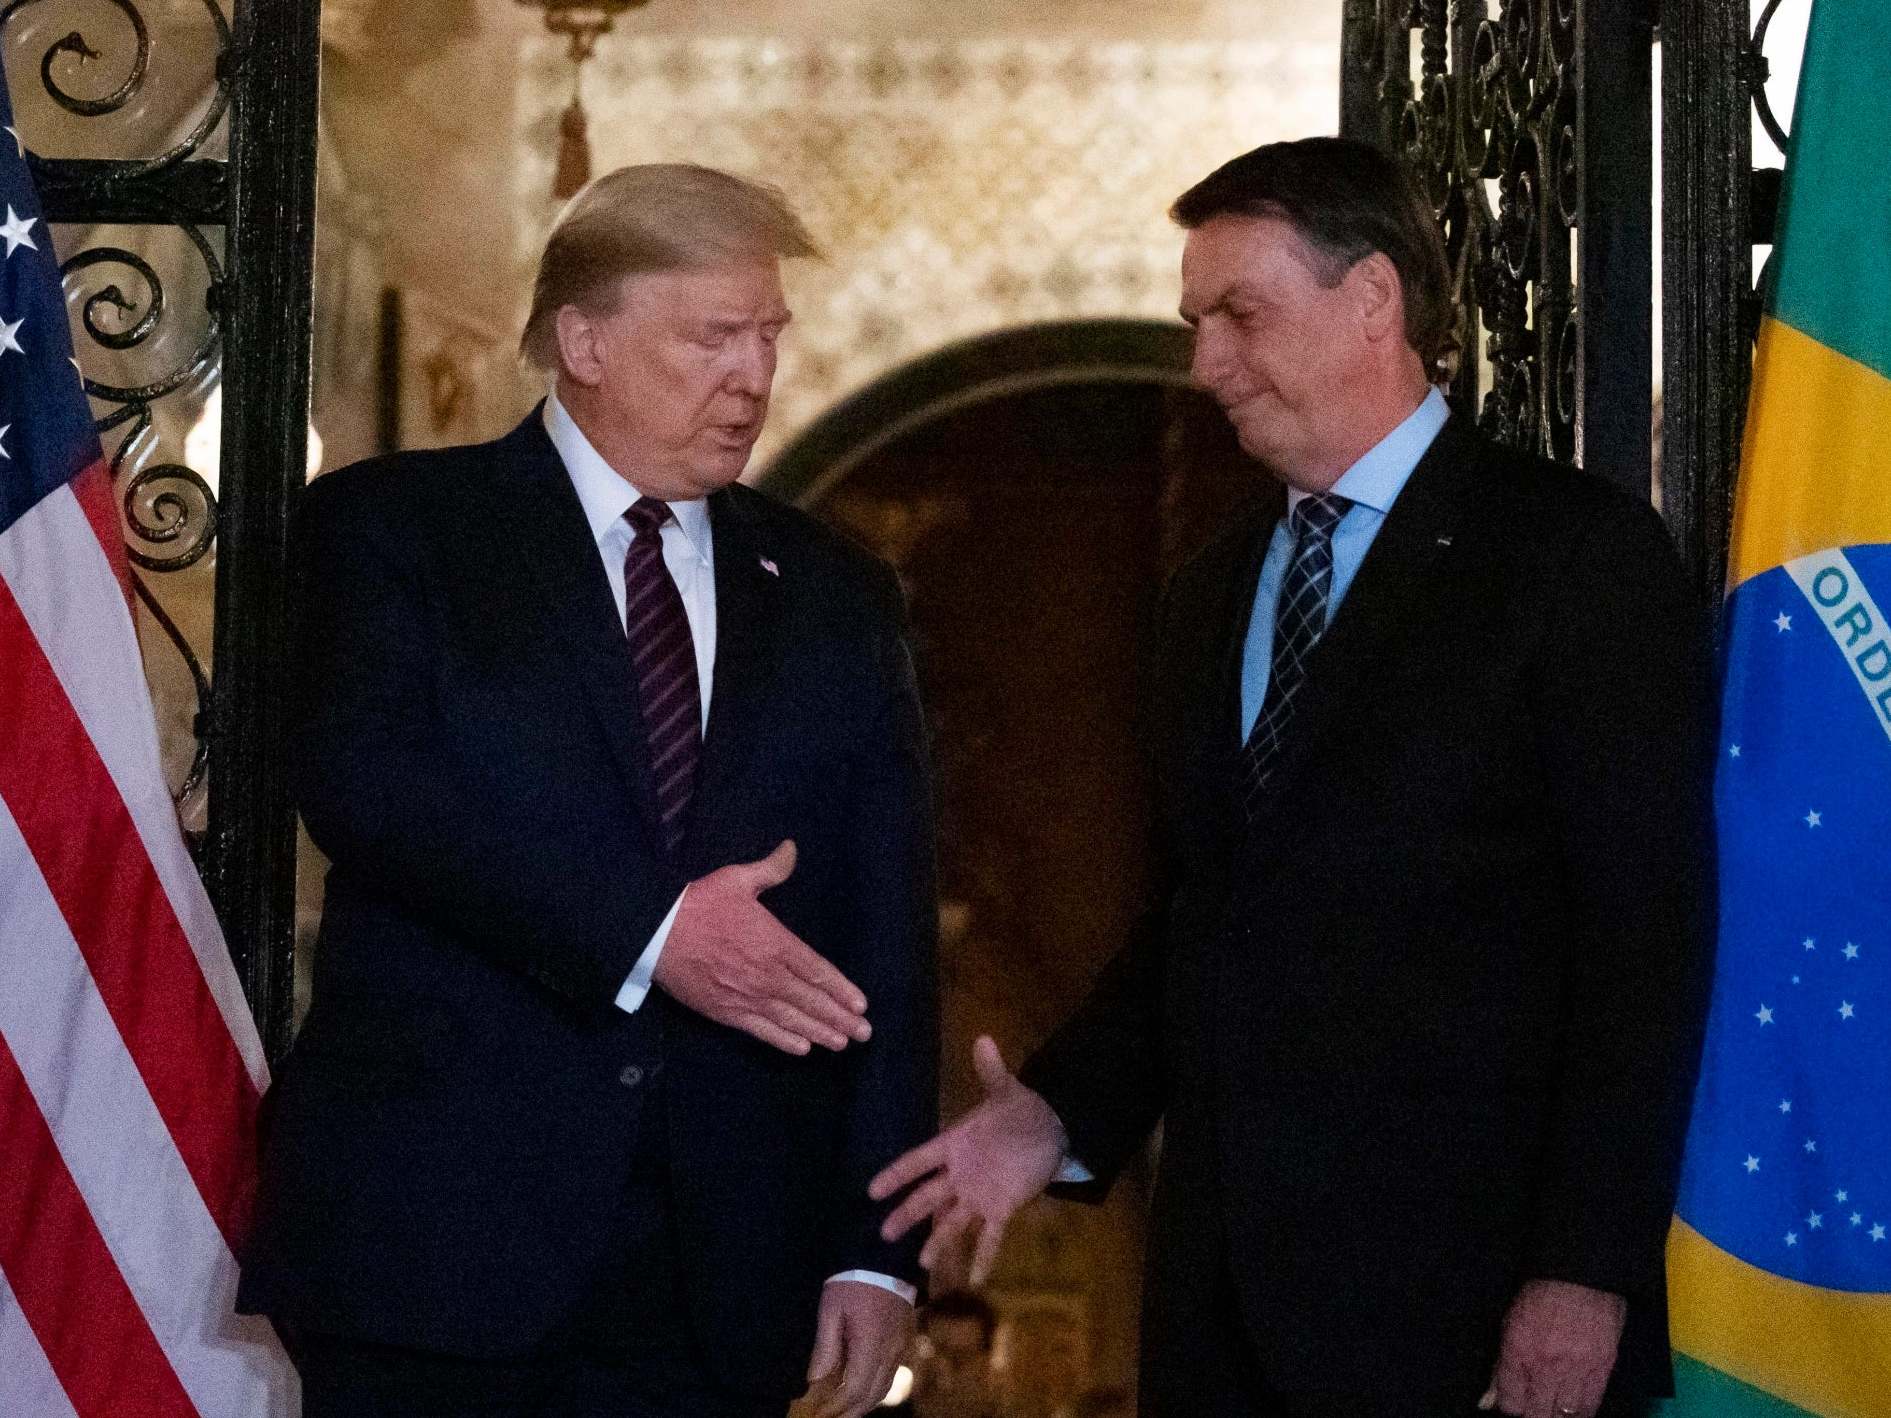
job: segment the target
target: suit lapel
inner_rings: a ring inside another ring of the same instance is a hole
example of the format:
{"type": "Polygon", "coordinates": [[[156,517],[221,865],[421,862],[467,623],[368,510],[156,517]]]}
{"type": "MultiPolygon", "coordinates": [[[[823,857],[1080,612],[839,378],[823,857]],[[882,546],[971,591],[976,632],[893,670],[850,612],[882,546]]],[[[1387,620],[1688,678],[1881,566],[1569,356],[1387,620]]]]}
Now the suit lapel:
{"type": "Polygon", "coordinates": [[[526,594],[539,631],[553,647],[555,659],[576,679],[635,802],[655,855],[663,855],[660,815],[650,777],[647,747],[637,719],[634,668],[610,587],[605,579],[590,528],[564,465],[543,426],[541,405],[499,445],[503,458],[522,483],[518,505],[507,509],[503,525],[515,539],[516,554],[530,584],[526,594]]]}
{"type": "Polygon", "coordinates": [[[1294,732],[1299,737],[1267,797],[1263,820],[1255,827],[1258,838],[1291,796],[1321,740],[1345,717],[1348,704],[1365,691],[1375,664],[1397,649],[1433,601],[1436,586],[1431,572],[1450,554],[1467,507],[1464,490],[1479,450],[1469,424],[1454,414],[1419,462],[1374,539],[1344,599],[1308,661],[1305,681],[1297,696],[1294,732]]]}
{"type": "Polygon", "coordinates": [[[701,854],[715,824],[731,820],[734,803],[749,775],[743,770],[747,753],[766,741],[778,700],[773,693],[777,681],[786,590],[781,579],[796,568],[778,565],[761,523],[744,500],[745,492],[726,489],[709,497],[716,594],[716,647],[709,716],[692,804],[685,851],[692,859],[701,854]]]}
{"type": "Polygon", "coordinates": [[[1188,771],[1193,784],[1192,801],[1211,807],[1223,829],[1232,832],[1243,826],[1237,787],[1238,754],[1245,729],[1242,719],[1242,680],[1245,643],[1262,563],[1285,504],[1285,489],[1269,478],[1266,490],[1246,511],[1244,529],[1220,553],[1224,564],[1205,578],[1205,585],[1221,588],[1219,596],[1199,606],[1199,627],[1188,627],[1200,647],[1177,661],[1187,744],[1191,745],[1188,771]]]}

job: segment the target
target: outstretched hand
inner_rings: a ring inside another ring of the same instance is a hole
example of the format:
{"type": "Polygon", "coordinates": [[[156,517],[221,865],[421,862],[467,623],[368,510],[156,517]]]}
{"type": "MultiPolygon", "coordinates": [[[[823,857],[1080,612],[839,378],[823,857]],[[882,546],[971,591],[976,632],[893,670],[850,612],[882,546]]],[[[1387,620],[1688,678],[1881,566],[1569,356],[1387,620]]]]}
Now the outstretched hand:
{"type": "Polygon", "coordinates": [[[835,1051],[870,1038],[865,996],[841,972],[787,929],[757,898],[792,875],[797,855],[793,841],[783,841],[766,859],[724,867],[690,883],[652,976],[653,983],[686,1007],[718,1023],[741,1030],[784,1052],[805,1056],[814,1043],[835,1051]]]}
{"type": "Polygon", "coordinates": [[[926,1219],[933,1229],[919,1259],[927,1269],[960,1278],[966,1249],[972,1250],[968,1283],[982,1286],[994,1266],[1007,1224],[1020,1208],[1040,1194],[1057,1175],[1069,1144],[1063,1125],[1044,1098],[1021,1083],[1005,1065],[994,1040],[983,1035],[974,1044],[974,1064],[985,1093],[984,1100],[933,1139],[899,1158],[872,1179],[868,1194],[879,1202],[907,1187],[915,1187],[882,1225],[882,1238],[893,1242],[926,1219]]]}

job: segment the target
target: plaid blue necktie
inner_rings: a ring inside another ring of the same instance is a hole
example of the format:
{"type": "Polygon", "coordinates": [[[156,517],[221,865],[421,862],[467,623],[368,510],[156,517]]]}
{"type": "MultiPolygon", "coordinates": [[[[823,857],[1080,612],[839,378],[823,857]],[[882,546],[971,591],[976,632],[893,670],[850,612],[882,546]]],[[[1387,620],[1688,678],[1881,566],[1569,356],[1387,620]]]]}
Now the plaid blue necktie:
{"type": "Polygon", "coordinates": [[[1306,497],[1292,511],[1289,522],[1293,537],[1289,564],[1279,595],[1272,649],[1270,676],[1261,709],[1240,755],[1238,791],[1250,826],[1258,818],[1270,779],[1280,763],[1287,730],[1294,717],[1294,698],[1305,677],[1305,662],[1326,626],[1333,564],[1332,533],[1352,502],[1333,493],[1306,497]]]}

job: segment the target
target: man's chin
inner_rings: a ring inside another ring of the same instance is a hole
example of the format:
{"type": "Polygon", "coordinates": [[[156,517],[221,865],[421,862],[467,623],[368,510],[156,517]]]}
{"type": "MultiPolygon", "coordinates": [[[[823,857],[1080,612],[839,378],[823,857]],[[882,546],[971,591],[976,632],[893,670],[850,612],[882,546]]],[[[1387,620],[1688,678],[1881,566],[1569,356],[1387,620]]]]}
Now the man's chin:
{"type": "Polygon", "coordinates": [[[1235,421],[1234,427],[1239,445],[1249,457],[1266,466],[1273,467],[1280,448],[1278,440],[1271,436],[1275,431],[1258,420],[1251,419],[1246,421],[1235,421]]]}
{"type": "Polygon", "coordinates": [[[1268,436],[1274,429],[1276,421],[1264,406],[1265,396],[1253,395],[1232,406],[1224,406],[1223,413],[1235,430],[1244,448],[1252,444],[1264,445],[1269,442],[1268,436]]]}
{"type": "Polygon", "coordinates": [[[752,444],[739,448],[719,449],[698,461],[694,471],[696,481],[705,493],[716,491],[738,480],[749,464],[752,452],[752,444]]]}

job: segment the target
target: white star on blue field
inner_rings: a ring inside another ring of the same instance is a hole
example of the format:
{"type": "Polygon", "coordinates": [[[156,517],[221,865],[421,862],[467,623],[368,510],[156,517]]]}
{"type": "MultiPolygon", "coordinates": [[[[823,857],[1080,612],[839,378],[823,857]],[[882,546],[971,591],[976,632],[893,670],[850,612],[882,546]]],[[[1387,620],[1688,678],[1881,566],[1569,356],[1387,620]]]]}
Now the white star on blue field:
{"type": "Polygon", "coordinates": [[[91,410],[77,380],[48,375],[71,354],[68,318],[62,297],[58,263],[18,144],[11,140],[11,114],[4,88],[0,83],[0,125],[10,136],[0,143],[0,533],[99,455],[91,410]]]}
{"type": "MultiPolygon", "coordinates": [[[[1729,657],[1717,785],[1721,915],[1714,998],[1678,1210],[1684,1220],[1722,1250],[1770,1273],[1824,1288],[1855,1292],[1891,1292],[1891,1050],[1891,743],[1874,696],[1891,685],[1867,680],[1878,659],[1852,664],[1891,629],[1878,623],[1845,646],[1783,568],[1776,568],[1739,586],[1728,605],[1729,657]]],[[[1844,555],[1878,607],[1891,606],[1891,545],[1846,548],[1844,555]]]]}

